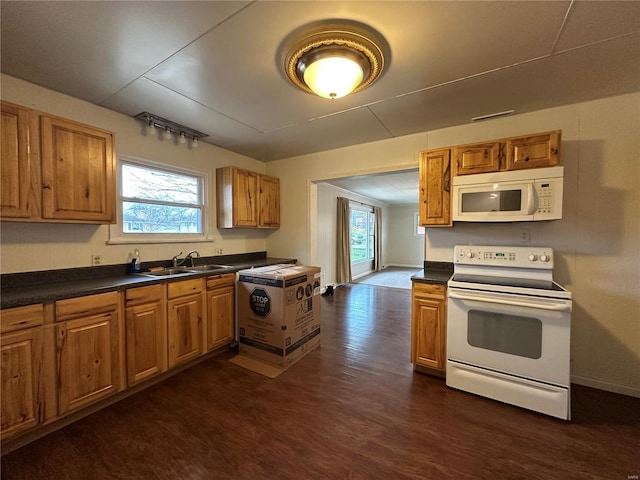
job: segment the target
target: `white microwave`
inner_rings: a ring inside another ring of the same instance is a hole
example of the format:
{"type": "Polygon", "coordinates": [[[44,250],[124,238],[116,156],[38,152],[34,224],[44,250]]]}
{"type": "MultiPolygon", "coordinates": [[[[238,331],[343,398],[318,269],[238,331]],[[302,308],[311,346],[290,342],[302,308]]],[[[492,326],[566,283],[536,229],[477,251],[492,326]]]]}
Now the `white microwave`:
{"type": "Polygon", "coordinates": [[[507,222],[553,220],[562,219],[563,184],[564,166],[554,167],[458,176],[453,177],[453,220],[469,222],[507,222]]]}

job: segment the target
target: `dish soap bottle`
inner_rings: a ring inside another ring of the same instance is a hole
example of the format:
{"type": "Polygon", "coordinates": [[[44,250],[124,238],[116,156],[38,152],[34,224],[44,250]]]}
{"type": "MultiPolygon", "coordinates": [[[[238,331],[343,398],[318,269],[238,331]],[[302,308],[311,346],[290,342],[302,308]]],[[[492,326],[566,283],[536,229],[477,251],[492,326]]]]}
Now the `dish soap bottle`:
{"type": "Polygon", "coordinates": [[[140,255],[138,249],[135,249],[134,255],[132,259],[132,270],[135,274],[141,271],[140,255]]]}

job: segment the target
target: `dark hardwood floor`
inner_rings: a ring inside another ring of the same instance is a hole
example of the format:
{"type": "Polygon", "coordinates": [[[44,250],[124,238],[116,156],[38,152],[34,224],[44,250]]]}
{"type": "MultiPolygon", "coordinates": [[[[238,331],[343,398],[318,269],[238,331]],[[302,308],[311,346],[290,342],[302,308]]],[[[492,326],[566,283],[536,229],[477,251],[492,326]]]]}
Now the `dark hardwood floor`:
{"type": "Polygon", "coordinates": [[[334,297],[322,297],[322,345],[273,381],[227,362],[234,352],[226,352],[2,457],[2,479],[404,479],[636,479],[640,472],[640,400],[578,386],[573,387],[573,421],[566,422],[451,389],[441,380],[413,372],[409,360],[410,338],[410,290],[351,284],[337,288],[334,297]]]}

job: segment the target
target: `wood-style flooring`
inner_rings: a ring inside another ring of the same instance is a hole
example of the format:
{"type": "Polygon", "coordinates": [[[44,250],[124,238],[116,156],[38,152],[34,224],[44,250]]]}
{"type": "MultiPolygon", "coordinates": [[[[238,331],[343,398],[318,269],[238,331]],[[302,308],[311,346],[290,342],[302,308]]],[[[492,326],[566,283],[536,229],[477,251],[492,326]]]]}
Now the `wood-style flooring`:
{"type": "Polygon", "coordinates": [[[320,297],[322,312],[322,345],[273,381],[229,363],[233,351],[208,360],[105,409],[2,457],[2,480],[21,479],[279,479],[615,479],[626,480],[640,476],[640,400],[578,386],[573,387],[573,421],[567,422],[448,388],[442,380],[413,372],[409,359],[410,341],[410,294],[408,290],[354,284],[338,287],[333,297],[320,297]]]}

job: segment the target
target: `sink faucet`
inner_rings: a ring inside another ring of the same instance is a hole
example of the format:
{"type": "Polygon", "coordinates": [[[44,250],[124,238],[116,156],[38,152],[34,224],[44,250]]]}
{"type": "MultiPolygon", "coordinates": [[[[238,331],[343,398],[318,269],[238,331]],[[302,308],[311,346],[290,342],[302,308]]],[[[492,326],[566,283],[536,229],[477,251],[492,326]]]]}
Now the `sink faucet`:
{"type": "Polygon", "coordinates": [[[191,268],[195,266],[193,257],[194,255],[198,257],[200,257],[199,251],[193,250],[186,255],[183,261],[183,263],[187,261],[187,259],[189,259],[191,264],[191,268]]]}
{"type": "MultiPolygon", "coordinates": [[[[178,266],[178,259],[182,252],[179,253],[173,257],[172,258],[172,264],[174,268],[178,266]]],[[[185,260],[183,260],[179,263],[181,263],[185,260]]]]}

